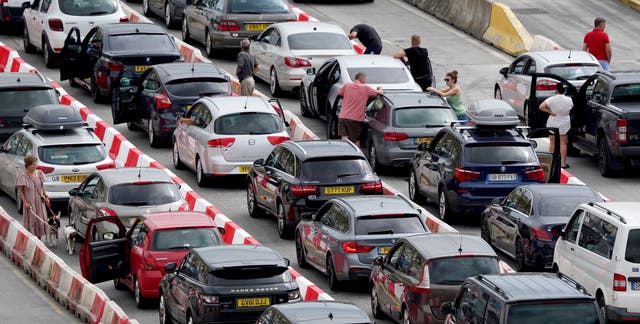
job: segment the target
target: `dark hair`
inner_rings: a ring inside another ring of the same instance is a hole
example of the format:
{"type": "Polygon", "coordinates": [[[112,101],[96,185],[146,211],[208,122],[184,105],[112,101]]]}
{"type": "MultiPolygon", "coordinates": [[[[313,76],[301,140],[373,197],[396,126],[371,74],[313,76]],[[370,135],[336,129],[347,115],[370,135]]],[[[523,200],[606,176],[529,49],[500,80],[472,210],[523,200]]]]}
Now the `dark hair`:
{"type": "Polygon", "coordinates": [[[458,72],[457,70],[453,70],[453,71],[447,73],[446,76],[451,78],[451,80],[455,83],[457,83],[458,76],[458,72]]]}
{"type": "Polygon", "coordinates": [[[26,155],[23,160],[24,162],[25,168],[27,168],[32,165],[37,163],[38,161],[39,160],[35,157],[30,155],[26,155]]]}
{"type": "Polygon", "coordinates": [[[603,23],[607,22],[606,21],[605,19],[601,17],[597,17],[596,19],[595,17],[594,23],[594,27],[598,27],[599,26],[603,23]]]}
{"type": "Polygon", "coordinates": [[[362,77],[366,77],[366,74],[362,72],[357,72],[354,77],[354,80],[357,80],[361,78],[362,77]]]}
{"type": "Polygon", "coordinates": [[[559,94],[564,94],[566,89],[565,85],[563,83],[559,82],[558,84],[557,82],[556,89],[559,94]]]}

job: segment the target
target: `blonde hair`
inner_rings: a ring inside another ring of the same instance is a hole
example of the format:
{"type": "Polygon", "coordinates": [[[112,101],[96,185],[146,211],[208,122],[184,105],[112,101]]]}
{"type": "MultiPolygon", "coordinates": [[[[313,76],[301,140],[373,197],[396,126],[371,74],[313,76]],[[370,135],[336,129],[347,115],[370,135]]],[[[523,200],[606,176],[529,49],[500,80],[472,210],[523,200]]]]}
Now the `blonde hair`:
{"type": "Polygon", "coordinates": [[[446,76],[451,78],[454,83],[457,83],[458,77],[458,72],[457,70],[453,70],[453,71],[447,73],[446,76]]]}
{"type": "Polygon", "coordinates": [[[28,155],[23,158],[24,163],[26,169],[27,168],[32,165],[36,164],[38,161],[39,160],[35,157],[30,155],[28,155]]]}

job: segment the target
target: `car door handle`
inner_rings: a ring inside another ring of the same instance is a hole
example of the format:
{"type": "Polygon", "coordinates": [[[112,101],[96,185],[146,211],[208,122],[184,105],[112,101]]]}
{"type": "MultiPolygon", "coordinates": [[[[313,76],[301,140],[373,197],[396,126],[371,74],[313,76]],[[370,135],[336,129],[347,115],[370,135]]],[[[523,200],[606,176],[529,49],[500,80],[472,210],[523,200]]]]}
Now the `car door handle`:
{"type": "Polygon", "coordinates": [[[572,251],[576,250],[572,247],[569,249],[572,251]]]}

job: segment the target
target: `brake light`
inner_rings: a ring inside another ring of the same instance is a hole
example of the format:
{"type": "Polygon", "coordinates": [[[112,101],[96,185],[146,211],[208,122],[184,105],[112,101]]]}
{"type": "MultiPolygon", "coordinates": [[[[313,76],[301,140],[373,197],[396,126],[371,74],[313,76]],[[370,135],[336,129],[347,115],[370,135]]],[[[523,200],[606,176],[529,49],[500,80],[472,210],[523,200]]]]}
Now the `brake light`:
{"type": "Polygon", "coordinates": [[[281,143],[290,139],[288,136],[268,136],[267,138],[269,142],[273,145],[277,145],[281,143]]]}
{"type": "Polygon", "coordinates": [[[535,180],[540,182],[544,182],[545,176],[543,168],[539,166],[535,168],[535,169],[527,171],[525,173],[526,178],[530,180],[535,180]]]}
{"type": "Polygon", "coordinates": [[[424,294],[429,294],[430,292],[430,281],[428,269],[428,265],[426,263],[423,267],[422,279],[420,283],[416,286],[413,286],[412,289],[414,292],[424,294]]]}
{"type": "Polygon", "coordinates": [[[169,109],[172,107],[172,103],[168,96],[164,93],[163,93],[155,96],[154,96],[156,107],[157,110],[169,109]]]}
{"type": "Polygon", "coordinates": [[[360,192],[363,193],[382,193],[383,191],[382,184],[380,180],[372,183],[364,183],[360,185],[360,192]]]}
{"type": "Polygon", "coordinates": [[[119,21],[122,22],[129,22],[129,18],[127,17],[121,17],[119,21]]]}
{"type": "Polygon", "coordinates": [[[232,137],[228,138],[221,138],[209,140],[207,143],[209,147],[214,147],[221,148],[228,147],[232,146],[235,142],[236,139],[232,137]]]}
{"type": "Polygon", "coordinates": [[[617,119],[617,127],[618,137],[620,144],[626,144],[627,142],[627,120],[625,119],[617,119]]]}
{"type": "Polygon", "coordinates": [[[463,168],[455,168],[454,172],[454,176],[455,180],[459,182],[472,181],[477,181],[480,176],[480,172],[473,171],[467,170],[463,168]]]}
{"type": "Polygon", "coordinates": [[[308,67],[312,66],[310,62],[304,59],[292,57],[285,57],[284,59],[284,63],[288,66],[292,68],[308,67]]]}
{"type": "Polygon", "coordinates": [[[538,80],[536,84],[536,90],[539,91],[555,91],[557,87],[557,82],[549,80],[538,80]]]}
{"type": "Polygon", "coordinates": [[[48,20],[48,22],[49,28],[53,31],[57,31],[61,32],[64,31],[63,24],[62,20],[57,18],[52,18],[48,20]]]}
{"type": "Polygon", "coordinates": [[[102,170],[111,168],[115,168],[116,167],[116,163],[114,162],[104,163],[106,164],[97,165],[96,168],[98,170],[102,170]]]}
{"type": "Polygon", "coordinates": [[[296,196],[305,196],[315,194],[319,193],[318,192],[318,187],[313,185],[291,185],[290,188],[291,193],[296,196]]]}
{"type": "Polygon", "coordinates": [[[54,167],[42,166],[37,166],[37,169],[41,171],[45,174],[47,174],[52,173],[55,169],[54,167]]]}
{"type": "Polygon", "coordinates": [[[383,136],[383,139],[386,141],[401,141],[409,138],[408,134],[404,133],[396,132],[385,132],[383,136]]]}
{"type": "Polygon", "coordinates": [[[136,181],[132,183],[135,185],[148,185],[154,183],[151,181],[136,181]]]}
{"type": "Polygon", "coordinates": [[[143,258],[143,269],[146,270],[159,270],[160,268],[152,254],[147,251],[144,251],[143,258]]]}
{"type": "Polygon", "coordinates": [[[123,69],[123,65],[121,63],[110,61],[106,61],[106,66],[107,70],[111,71],[115,71],[115,72],[124,70],[123,69]]]}
{"type": "Polygon", "coordinates": [[[4,127],[5,126],[4,122],[0,117],[0,127],[4,127]]]}
{"type": "Polygon", "coordinates": [[[625,276],[620,274],[614,273],[613,282],[613,290],[616,291],[626,291],[626,278],[625,276]]]}
{"type": "Polygon", "coordinates": [[[235,21],[231,20],[222,20],[218,23],[213,25],[220,31],[239,31],[240,29],[239,25],[235,21]]]}
{"type": "Polygon", "coordinates": [[[103,207],[99,209],[99,213],[103,214],[101,215],[104,216],[117,216],[117,213],[112,209],[105,207],[103,207]]]}
{"type": "Polygon", "coordinates": [[[552,241],[552,239],[549,233],[550,232],[548,232],[542,228],[536,227],[532,227],[532,232],[533,238],[542,241],[552,241]]]}
{"type": "Polygon", "coordinates": [[[349,242],[343,242],[342,244],[342,248],[345,253],[366,253],[371,252],[374,248],[374,246],[358,244],[357,242],[351,242],[347,241],[349,242]]]}

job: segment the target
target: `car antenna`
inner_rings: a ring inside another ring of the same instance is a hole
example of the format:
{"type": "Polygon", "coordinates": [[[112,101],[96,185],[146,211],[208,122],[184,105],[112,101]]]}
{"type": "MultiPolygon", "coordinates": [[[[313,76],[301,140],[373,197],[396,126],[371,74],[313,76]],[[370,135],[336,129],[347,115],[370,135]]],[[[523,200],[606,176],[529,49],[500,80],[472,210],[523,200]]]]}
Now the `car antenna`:
{"type": "Polygon", "coordinates": [[[571,55],[572,51],[570,48],[569,51],[568,59],[571,59],[571,55]]]}
{"type": "Polygon", "coordinates": [[[379,203],[379,207],[381,208],[385,207],[383,205],[383,203],[381,200],[379,203]]]}
{"type": "Polygon", "coordinates": [[[141,168],[139,168],[139,171],[137,176],[139,180],[141,177],[141,168]]]}
{"type": "Polygon", "coordinates": [[[195,71],[195,62],[192,62],[191,72],[194,73],[195,71]]]}
{"type": "Polygon", "coordinates": [[[333,320],[333,316],[334,317],[332,313],[331,312],[328,314],[328,318],[331,320],[333,320]]]}
{"type": "Polygon", "coordinates": [[[249,96],[247,96],[245,102],[244,107],[245,111],[247,109],[247,105],[249,96]]]}
{"type": "Polygon", "coordinates": [[[460,233],[460,238],[458,252],[460,254],[462,254],[463,250],[462,245],[462,233],[460,233]]]}

